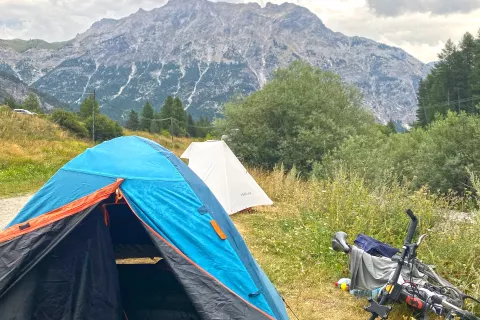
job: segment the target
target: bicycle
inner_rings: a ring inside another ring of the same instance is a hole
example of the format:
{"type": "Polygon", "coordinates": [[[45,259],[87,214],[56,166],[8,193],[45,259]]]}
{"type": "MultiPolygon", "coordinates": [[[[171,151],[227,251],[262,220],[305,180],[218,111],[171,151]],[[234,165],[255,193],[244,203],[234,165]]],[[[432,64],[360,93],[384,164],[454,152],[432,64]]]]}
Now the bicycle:
{"type": "MultiPolygon", "coordinates": [[[[422,234],[416,243],[412,243],[419,220],[409,208],[407,214],[411,220],[404,243],[400,254],[395,254],[390,257],[369,257],[369,263],[377,264],[383,268],[387,268],[390,274],[377,299],[368,299],[369,305],[363,309],[371,314],[370,320],[374,320],[378,318],[387,319],[395,303],[404,302],[417,312],[417,316],[424,320],[428,319],[428,312],[432,311],[448,320],[452,319],[469,320],[480,320],[473,314],[463,309],[465,301],[469,299],[479,303],[480,301],[464,293],[434,271],[432,266],[425,264],[417,258],[417,250],[426,236],[422,234]]],[[[370,255],[361,249],[354,247],[347,243],[347,234],[341,231],[334,234],[332,241],[332,248],[336,251],[350,254],[350,265],[354,256],[362,255],[365,259],[364,254],[370,255]]],[[[384,248],[394,249],[370,237],[384,248]]],[[[376,274],[372,279],[384,276],[376,274]]],[[[366,279],[370,271],[367,270],[366,279]]]]}

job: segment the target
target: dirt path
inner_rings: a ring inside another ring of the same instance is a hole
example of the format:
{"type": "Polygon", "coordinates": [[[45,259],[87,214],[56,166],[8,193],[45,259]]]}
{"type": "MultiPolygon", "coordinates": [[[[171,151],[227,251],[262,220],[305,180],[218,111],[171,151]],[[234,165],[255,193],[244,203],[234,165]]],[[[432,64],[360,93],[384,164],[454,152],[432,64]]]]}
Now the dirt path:
{"type": "Polygon", "coordinates": [[[31,195],[22,196],[13,198],[4,199],[0,199],[0,230],[2,230],[16,215],[22,208],[25,204],[31,197],[31,195]]]}

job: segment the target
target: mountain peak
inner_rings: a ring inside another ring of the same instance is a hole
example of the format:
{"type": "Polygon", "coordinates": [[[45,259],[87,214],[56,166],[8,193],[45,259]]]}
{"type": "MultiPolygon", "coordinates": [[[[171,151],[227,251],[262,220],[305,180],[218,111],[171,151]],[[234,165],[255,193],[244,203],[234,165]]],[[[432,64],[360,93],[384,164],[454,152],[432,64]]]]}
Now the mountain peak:
{"type": "Polygon", "coordinates": [[[77,107],[83,96],[80,92],[90,92],[96,87],[100,103],[111,117],[119,119],[131,109],[140,109],[147,100],[159,107],[168,95],[180,96],[191,115],[211,117],[218,114],[221,105],[237,94],[248,95],[262,87],[272,76],[273,71],[296,60],[304,60],[315,66],[338,73],[344,81],[356,86],[363,92],[366,105],[372,109],[379,121],[397,120],[405,124],[415,120],[416,90],[427,69],[424,64],[399,49],[362,38],[346,36],[329,30],[316,15],[305,8],[291,3],[275,4],[269,3],[263,8],[257,3],[239,4],[201,0],[170,0],[166,5],[150,11],[141,10],[120,20],[102,19],[61,49],[47,52],[34,47],[25,54],[3,50],[0,56],[0,68],[17,76],[40,91],[55,92],[56,98],[77,107]]]}
{"type": "Polygon", "coordinates": [[[101,28],[110,25],[112,25],[118,22],[118,20],[111,18],[104,18],[100,20],[93,23],[91,27],[92,29],[101,28]]]}
{"type": "Polygon", "coordinates": [[[202,3],[206,3],[209,1],[207,0],[168,0],[168,2],[164,5],[165,7],[172,6],[182,6],[196,4],[202,3]]]}

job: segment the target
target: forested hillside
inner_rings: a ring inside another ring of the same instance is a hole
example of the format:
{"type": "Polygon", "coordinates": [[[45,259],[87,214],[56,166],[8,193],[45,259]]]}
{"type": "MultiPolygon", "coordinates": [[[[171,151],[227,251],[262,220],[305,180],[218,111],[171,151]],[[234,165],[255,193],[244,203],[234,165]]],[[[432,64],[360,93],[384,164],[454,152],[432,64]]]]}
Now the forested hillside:
{"type": "Polygon", "coordinates": [[[434,121],[437,114],[444,115],[450,110],[457,112],[465,111],[470,114],[478,114],[480,111],[479,104],[480,106],[480,29],[476,37],[469,33],[465,33],[461,41],[456,45],[450,40],[447,41],[445,47],[439,55],[440,60],[435,66],[427,78],[420,83],[418,95],[419,108],[417,114],[418,121],[421,125],[425,125],[434,121]]]}

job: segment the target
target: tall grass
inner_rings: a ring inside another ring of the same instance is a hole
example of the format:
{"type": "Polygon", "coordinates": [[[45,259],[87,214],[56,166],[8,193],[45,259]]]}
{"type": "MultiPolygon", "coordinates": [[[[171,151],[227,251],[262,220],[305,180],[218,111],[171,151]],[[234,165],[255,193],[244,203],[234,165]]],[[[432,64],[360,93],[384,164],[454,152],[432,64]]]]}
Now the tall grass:
{"type": "Polygon", "coordinates": [[[64,164],[90,146],[88,142],[75,139],[56,125],[43,118],[13,113],[6,107],[0,107],[0,198],[30,192],[37,189],[42,185],[64,164]]]}
{"type": "MultiPolygon", "coordinates": [[[[0,107],[0,197],[7,197],[32,192],[39,188],[58,170],[67,162],[88,148],[93,146],[93,142],[86,140],[80,140],[47,119],[40,116],[31,116],[14,113],[7,107],[0,107]]],[[[193,140],[188,138],[174,137],[173,142],[170,137],[155,135],[145,132],[134,132],[125,130],[125,135],[139,135],[155,141],[173,151],[178,157],[184,151],[193,140]]]]}
{"type": "MultiPolygon", "coordinates": [[[[348,276],[347,256],[333,251],[331,247],[331,237],[334,232],[342,230],[349,234],[349,241],[352,242],[358,233],[365,233],[393,246],[402,247],[409,221],[404,211],[410,207],[420,219],[418,234],[426,232],[429,236],[419,250],[419,257],[427,263],[436,265],[439,273],[470,294],[479,296],[480,272],[480,222],[477,214],[475,223],[461,221],[451,207],[458,199],[439,197],[424,189],[414,192],[398,185],[387,186],[374,190],[368,189],[364,180],[354,175],[347,175],[340,173],[330,180],[317,180],[305,181],[297,178],[295,171],[284,175],[282,167],[270,173],[253,170],[252,174],[276,204],[272,207],[262,208],[253,214],[233,217],[239,226],[247,229],[247,240],[266,271],[287,297],[299,302],[296,306],[304,319],[321,319],[321,313],[317,313],[306,305],[305,298],[300,298],[305,290],[310,295],[317,295],[318,299],[327,299],[339,293],[330,290],[332,282],[344,276],[348,276]]],[[[339,307],[338,312],[352,312],[360,309],[358,304],[346,305],[346,308],[339,307]]],[[[365,319],[365,313],[361,313],[343,319],[365,319]]],[[[406,310],[400,309],[391,319],[402,319],[399,313],[406,310]]]]}

